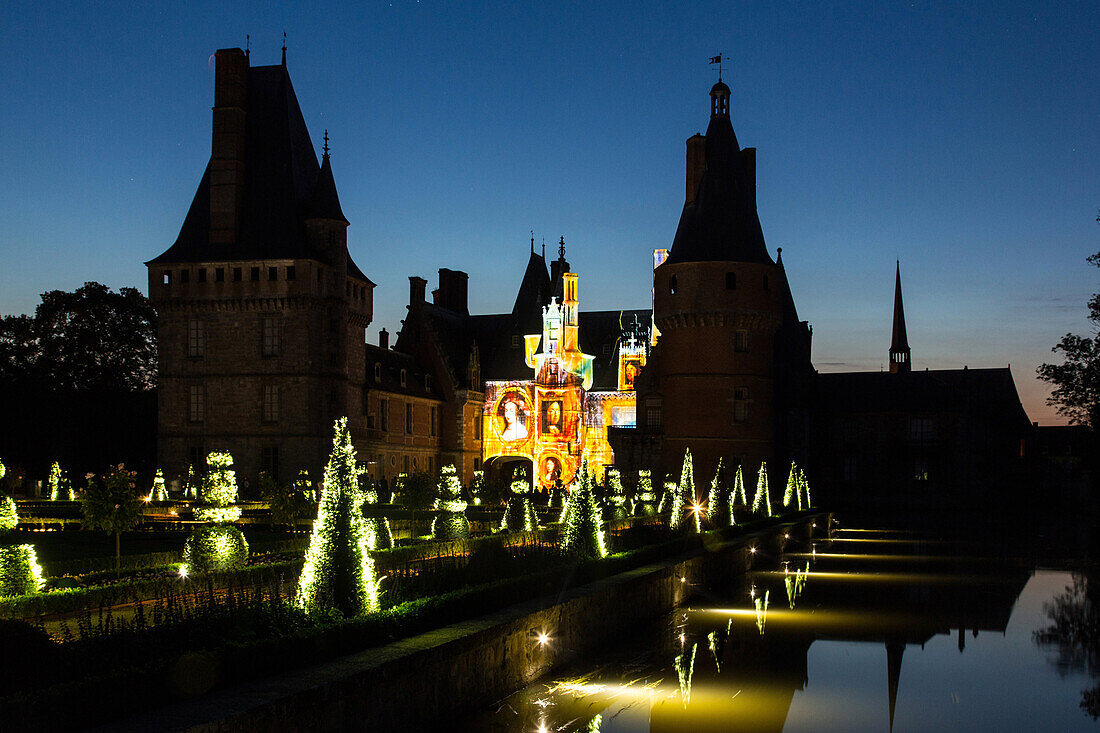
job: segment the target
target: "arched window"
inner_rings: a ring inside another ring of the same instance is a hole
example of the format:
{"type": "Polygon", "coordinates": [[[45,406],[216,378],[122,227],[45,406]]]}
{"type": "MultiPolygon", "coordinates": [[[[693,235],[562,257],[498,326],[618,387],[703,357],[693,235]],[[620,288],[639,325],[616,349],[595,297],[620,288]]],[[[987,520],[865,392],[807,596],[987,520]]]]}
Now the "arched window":
{"type": "Polygon", "coordinates": [[[669,291],[670,295],[675,295],[677,290],[677,280],[675,275],[672,275],[669,280],[669,291]]]}

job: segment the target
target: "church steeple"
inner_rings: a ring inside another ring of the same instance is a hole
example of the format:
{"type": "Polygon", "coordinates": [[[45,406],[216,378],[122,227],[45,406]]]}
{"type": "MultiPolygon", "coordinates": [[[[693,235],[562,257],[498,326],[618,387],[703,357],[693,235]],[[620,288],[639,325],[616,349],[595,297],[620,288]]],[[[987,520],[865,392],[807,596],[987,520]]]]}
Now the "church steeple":
{"type": "Polygon", "coordinates": [[[900,260],[896,266],[896,272],[892,339],[889,352],[890,368],[890,374],[911,373],[911,353],[907,338],[903,305],[900,275],[900,260]]]}

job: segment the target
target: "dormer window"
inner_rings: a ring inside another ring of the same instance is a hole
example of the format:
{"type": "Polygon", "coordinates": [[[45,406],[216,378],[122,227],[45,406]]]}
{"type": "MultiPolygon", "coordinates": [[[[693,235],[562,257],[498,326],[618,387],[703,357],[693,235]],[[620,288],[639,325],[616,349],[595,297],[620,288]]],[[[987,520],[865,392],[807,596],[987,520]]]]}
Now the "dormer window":
{"type": "Polygon", "coordinates": [[[407,386],[407,369],[400,369],[400,386],[404,388],[407,386]]]}
{"type": "Polygon", "coordinates": [[[675,295],[677,290],[677,280],[675,274],[669,278],[669,295],[675,295]]]}
{"type": "Polygon", "coordinates": [[[376,383],[381,381],[381,367],[380,363],[374,363],[374,380],[376,383]]]}
{"type": "Polygon", "coordinates": [[[432,378],[430,374],[425,375],[424,382],[425,386],[425,390],[429,392],[432,390],[432,378]]]}

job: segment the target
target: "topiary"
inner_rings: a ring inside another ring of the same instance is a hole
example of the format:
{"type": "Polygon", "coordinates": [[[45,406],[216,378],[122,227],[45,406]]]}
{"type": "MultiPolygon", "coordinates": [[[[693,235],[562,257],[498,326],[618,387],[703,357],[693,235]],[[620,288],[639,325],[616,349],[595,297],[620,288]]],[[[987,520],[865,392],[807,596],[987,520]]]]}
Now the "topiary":
{"type": "Polygon", "coordinates": [[[732,526],[733,522],[731,494],[726,483],[726,476],[724,472],[722,459],[720,458],[708,492],[707,507],[707,515],[712,525],[717,528],[722,528],[732,526]]]}
{"type": "Polygon", "coordinates": [[[25,595],[37,592],[43,587],[44,581],[41,568],[38,563],[34,546],[29,544],[0,546],[0,597],[25,595]]]}
{"type": "Polygon", "coordinates": [[[15,502],[10,496],[4,495],[0,495],[0,534],[6,533],[16,528],[19,520],[17,508],[15,502]]]}
{"type": "Polygon", "coordinates": [[[699,510],[695,502],[692,459],[690,449],[686,449],[682,465],[681,477],[676,489],[671,498],[671,512],[669,522],[669,529],[675,531],[691,526],[697,534],[701,531],[701,523],[699,510]]]}
{"type": "MultiPolygon", "coordinates": [[[[395,545],[387,516],[365,516],[364,521],[364,529],[366,536],[367,547],[371,550],[390,549],[395,545]]],[[[361,481],[362,491],[365,505],[374,506],[379,504],[378,483],[368,477],[365,482],[361,481]]]]}
{"type": "Polygon", "coordinates": [[[539,527],[538,518],[530,498],[531,486],[517,471],[511,485],[511,495],[507,503],[500,527],[500,532],[517,531],[536,531],[539,527]]]}
{"type": "Polygon", "coordinates": [[[651,474],[649,470],[639,470],[637,480],[635,508],[634,513],[637,516],[651,516],[657,513],[656,496],[654,492],[651,478],[651,474]]]}
{"type": "Polygon", "coordinates": [[[207,473],[202,477],[199,505],[194,510],[195,520],[221,523],[236,521],[240,516],[240,508],[232,505],[237,501],[238,493],[232,455],[227,452],[211,452],[207,458],[207,473]]]}
{"type": "Polygon", "coordinates": [[[216,524],[197,528],[185,541],[182,560],[181,575],[193,572],[215,572],[238,569],[245,565],[249,556],[248,544],[242,532],[233,525],[216,524]]]}
{"type": "Polygon", "coordinates": [[[559,543],[562,553],[578,559],[591,558],[601,558],[607,555],[606,541],[602,524],[600,508],[593,494],[593,478],[588,468],[587,459],[584,459],[562,521],[559,543]]]}
{"type": "Polygon", "coordinates": [[[433,508],[441,512],[432,521],[432,536],[436,539],[463,539],[469,536],[470,524],[464,513],[468,503],[461,496],[461,483],[458,478],[453,463],[442,467],[438,487],[439,494],[433,508]]]}
{"type": "Polygon", "coordinates": [[[168,494],[162,470],[158,468],[155,475],[149,497],[151,502],[164,502],[168,500],[168,494]]]}

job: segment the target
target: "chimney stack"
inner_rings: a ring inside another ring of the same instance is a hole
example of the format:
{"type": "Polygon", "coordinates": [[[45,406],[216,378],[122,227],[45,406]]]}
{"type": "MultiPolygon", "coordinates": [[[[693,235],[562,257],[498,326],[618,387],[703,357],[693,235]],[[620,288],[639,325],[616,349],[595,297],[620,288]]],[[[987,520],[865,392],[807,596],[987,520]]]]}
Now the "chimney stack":
{"type": "Polygon", "coordinates": [[[389,349],[389,335],[386,329],[382,328],[379,333],[379,347],[383,349],[389,349]]]}
{"type": "Polygon", "coordinates": [[[687,148],[686,183],[686,196],[685,203],[690,204],[694,202],[697,194],[698,187],[705,169],[705,137],[697,133],[686,141],[687,148]]]}
{"type": "Polygon", "coordinates": [[[433,292],[433,300],[435,304],[447,309],[468,316],[468,277],[467,273],[446,268],[439,268],[438,273],[439,288],[433,292]]]}
{"type": "Polygon", "coordinates": [[[409,305],[410,309],[415,308],[424,303],[427,281],[417,276],[409,276],[410,286],[410,300],[409,305]]]}
{"type": "Polygon", "coordinates": [[[210,239],[211,243],[236,244],[243,191],[245,132],[245,102],[249,61],[247,55],[239,48],[218,50],[215,55],[216,60],[212,147],[210,167],[210,239]]]}

